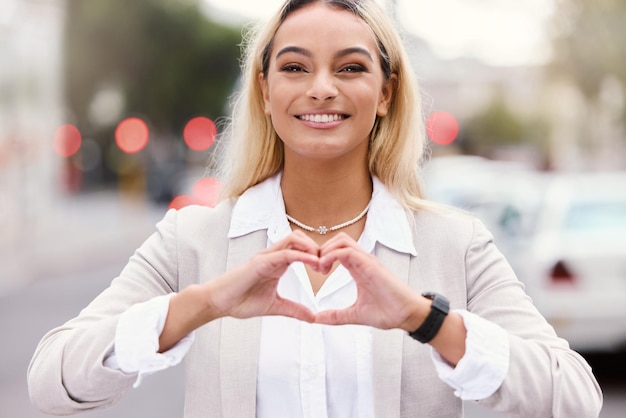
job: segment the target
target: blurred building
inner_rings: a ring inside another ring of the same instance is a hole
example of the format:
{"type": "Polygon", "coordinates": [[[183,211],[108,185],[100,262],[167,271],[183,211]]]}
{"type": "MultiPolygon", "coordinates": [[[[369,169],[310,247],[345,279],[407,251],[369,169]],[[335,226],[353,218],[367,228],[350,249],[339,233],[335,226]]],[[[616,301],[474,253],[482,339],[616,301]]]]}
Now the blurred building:
{"type": "Polygon", "coordinates": [[[64,107],[62,77],[62,53],[65,0],[1,0],[0,6],[0,251],[14,244],[21,234],[38,225],[54,208],[54,197],[59,160],[52,150],[52,140],[55,130],[64,116],[64,107]]]}
{"type": "MultiPolygon", "coordinates": [[[[504,99],[508,107],[517,115],[530,119],[537,112],[545,83],[543,66],[492,66],[472,57],[460,57],[452,59],[442,59],[434,53],[425,41],[415,38],[408,40],[413,64],[419,78],[424,104],[424,113],[443,111],[451,113],[460,122],[462,134],[464,122],[492,104],[498,97],[504,99]]],[[[504,159],[511,159],[535,166],[540,166],[542,162],[537,157],[528,147],[519,147],[513,150],[505,149],[493,153],[504,159]]],[[[438,148],[433,151],[440,153],[460,152],[438,148]]]]}
{"type": "MultiPolygon", "coordinates": [[[[551,76],[545,66],[491,66],[469,56],[453,59],[442,59],[433,52],[426,42],[418,38],[408,38],[408,42],[412,60],[421,84],[425,114],[436,111],[451,112],[461,123],[486,107],[498,96],[504,98],[508,107],[522,118],[540,117],[549,124],[549,131],[545,139],[550,156],[550,169],[572,171],[583,170],[626,170],[626,135],[624,124],[625,95],[621,83],[609,77],[604,81],[598,102],[589,101],[575,85],[551,76]]],[[[519,147],[515,149],[503,149],[498,153],[503,159],[514,160],[533,166],[541,167],[546,162],[540,160],[538,154],[528,147],[519,147]]]]}

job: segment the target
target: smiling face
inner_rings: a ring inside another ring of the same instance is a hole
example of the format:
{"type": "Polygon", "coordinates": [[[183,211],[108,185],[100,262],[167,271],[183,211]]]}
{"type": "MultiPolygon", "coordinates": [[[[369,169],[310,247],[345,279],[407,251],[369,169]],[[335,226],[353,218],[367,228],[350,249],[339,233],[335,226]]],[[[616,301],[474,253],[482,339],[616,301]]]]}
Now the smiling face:
{"type": "Polygon", "coordinates": [[[271,116],[273,126],[285,146],[285,163],[291,158],[328,159],[350,156],[366,160],[369,136],[377,116],[386,116],[391,98],[391,88],[382,71],[376,39],[372,31],[364,21],[348,11],[332,7],[318,2],[298,10],[289,15],[278,29],[273,40],[267,76],[259,75],[266,113],[271,116]]]}

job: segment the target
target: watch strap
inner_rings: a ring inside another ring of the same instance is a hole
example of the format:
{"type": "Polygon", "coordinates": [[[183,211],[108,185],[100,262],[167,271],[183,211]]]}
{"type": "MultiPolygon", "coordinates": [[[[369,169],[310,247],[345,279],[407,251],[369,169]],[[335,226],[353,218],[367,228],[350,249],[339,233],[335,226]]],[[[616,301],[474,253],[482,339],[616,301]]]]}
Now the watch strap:
{"type": "Polygon", "coordinates": [[[432,304],[430,312],[420,327],[416,330],[409,333],[411,337],[422,343],[427,343],[435,337],[439,331],[445,318],[449,312],[449,302],[447,298],[439,294],[431,292],[426,292],[421,295],[432,300],[432,304]]]}

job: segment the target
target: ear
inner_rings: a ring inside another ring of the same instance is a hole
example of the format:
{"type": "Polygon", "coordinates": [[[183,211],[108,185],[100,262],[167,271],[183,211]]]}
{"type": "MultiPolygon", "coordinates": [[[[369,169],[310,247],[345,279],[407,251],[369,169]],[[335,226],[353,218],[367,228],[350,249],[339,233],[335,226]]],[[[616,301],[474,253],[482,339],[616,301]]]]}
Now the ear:
{"type": "Polygon", "coordinates": [[[265,115],[271,115],[270,106],[269,90],[268,86],[267,81],[262,72],[261,71],[258,75],[258,82],[261,89],[262,95],[263,96],[265,115]]]}
{"type": "Polygon", "coordinates": [[[386,80],[383,86],[379,102],[377,108],[377,116],[382,117],[386,116],[391,105],[392,99],[393,99],[397,84],[397,76],[394,72],[387,81],[386,80]]]}

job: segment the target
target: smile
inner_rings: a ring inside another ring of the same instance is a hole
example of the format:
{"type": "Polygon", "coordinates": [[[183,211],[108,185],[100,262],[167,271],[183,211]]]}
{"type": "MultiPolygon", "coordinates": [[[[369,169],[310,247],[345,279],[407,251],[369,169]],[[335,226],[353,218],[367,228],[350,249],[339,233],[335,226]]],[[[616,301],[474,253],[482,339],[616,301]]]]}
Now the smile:
{"type": "Polygon", "coordinates": [[[346,115],[338,114],[306,114],[298,116],[299,119],[306,121],[314,122],[319,123],[324,123],[333,122],[345,119],[348,117],[346,115]]]}

